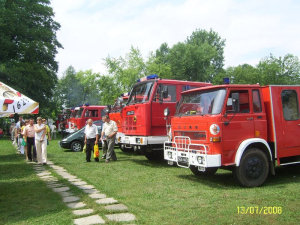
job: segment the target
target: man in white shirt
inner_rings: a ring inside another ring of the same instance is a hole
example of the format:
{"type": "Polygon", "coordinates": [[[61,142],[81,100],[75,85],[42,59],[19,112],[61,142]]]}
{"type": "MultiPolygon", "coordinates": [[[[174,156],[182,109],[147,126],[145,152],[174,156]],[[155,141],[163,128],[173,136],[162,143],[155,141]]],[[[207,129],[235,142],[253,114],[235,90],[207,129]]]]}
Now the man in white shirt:
{"type": "Polygon", "coordinates": [[[115,140],[117,132],[118,132],[118,128],[115,121],[111,120],[110,119],[108,115],[106,115],[102,117],[103,124],[101,136],[101,140],[103,140],[103,156],[102,158],[107,160],[104,162],[109,163],[111,159],[112,160],[116,161],[117,159],[116,155],[114,151],[115,140]]]}
{"type": "MultiPolygon", "coordinates": [[[[97,126],[93,124],[93,120],[92,119],[88,119],[87,124],[84,131],[85,135],[85,141],[84,141],[86,145],[86,161],[89,162],[91,161],[91,152],[93,151],[95,143],[96,144],[98,144],[98,131],[97,126]]],[[[99,162],[99,158],[95,158],[95,161],[98,162],[99,162]]]]}

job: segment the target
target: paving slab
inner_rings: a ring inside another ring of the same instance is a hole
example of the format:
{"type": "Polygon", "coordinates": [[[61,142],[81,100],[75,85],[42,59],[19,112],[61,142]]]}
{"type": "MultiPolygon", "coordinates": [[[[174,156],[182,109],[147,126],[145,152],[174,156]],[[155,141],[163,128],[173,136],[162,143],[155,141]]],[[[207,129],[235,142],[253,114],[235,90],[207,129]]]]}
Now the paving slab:
{"type": "Polygon", "coordinates": [[[71,182],[72,184],[78,186],[82,185],[86,185],[88,184],[84,181],[78,181],[74,182],[71,182]]]}
{"type": "Polygon", "coordinates": [[[65,169],[63,167],[55,165],[49,165],[54,169],[65,169]]]}
{"type": "Polygon", "coordinates": [[[63,187],[57,188],[53,188],[53,191],[56,192],[64,192],[70,190],[70,188],[65,186],[63,187]]]}
{"type": "Polygon", "coordinates": [[[47,184],[47,187],[52,188],[56,188],[61,187],[65,184],[56,183],[52,183],[54,184],[47,184]]]}
{"type": "Polygon", "coordinates": [[[68,197],[63,197],[63,202],[65,202],[65,203],[78,201],[80,198],[76,196],[66,196],[68,197]]]}
{"type": "Polygon", "coordinates": [[[42,176],[52,175],[51,174],[51,172],[45,171],[43,172],[38,172],[37,175],[41,177],[42,176]]]}
{"type": "Polygon", "coordinates": [[[89,194],[89,198],[90,197],[94,199],[101,199],[106,198],[106,195],[105,194],[97,193],[91,193],[93,194],[89,194]]]}
{"type": "Polygon", "coordinates": [[[78,208],[82,208],[86,206],[86,204],[82,202],[77,202],[73,203],[69,203],[66,205],[70,208],[77,209],[78,208]]]}
{"type": "Polygon", "coordinates": [[[117,203],[118,201],[113,198],[106,198],[97,200],[96,201],[97,204],[105,205],[117,203]]]}
{"type": "Polygon", "coordinates": [[[54,165],[54,163],[52,161],[48,160],[47,159],[47,164],[50,165],[54,165]]]}
{"type": "Polygon", "coordinates": [[[58,179],[54,177],[52,178],[47,178],[43,179],[42,177],[42,181],[43,180],[46,182],[58,182],[58,179]]]}
{"type": "Polygon", "coordinates": [[[103,224],[106,222],[98,215],[94,215],[92,216],[84,217],[82,218],[74,219],[74,224],[79,225],[86,225],[99,224],[103,224]]]}
{"type": "Polygon", "coordinates": [[[70,192],[66,191],[62,192],[58,192],[62,197],[66,197],[74,195],[70,192]]]}
{"type": "Polygon", "coordinates": [[[116,214],[113,214],[105,215],[110,221],[123,222],[136,220],[136,219],[135,215],[134,215],[130,213],[120,213],[116,214]]]}
{"type": "Polygon", "coordinates": [[[73,182],[82,181],[82,180],[74,176],[74,178],[67,178],[68,181],[73,182]]]}
{"type": "Polygon", "coordinates": [[[111,205],[108,205],[104,207],[106,210],[111,211],[127,211],[128,209],[128,207],[126,205],[122,204],[115,204],[111,205]]]}
{"type": "Polygon", "coordinates": [[[90,214],[94,212],[94,210],[92,209],[80,209],[82,210],[78,209],[80,210],[73,210],[73,214],[75,215],[79,215],[80,216],[90,214]]]}
{"type": "Polygon", "coordinates": [[[50,175],[42,175],[44,176],[40,176],[40,178],[45,179],[50,178],[54,178],[54,176],[50,175]]]}
{"type": "Polygon", "coordinates": [[[72,176],[72,175],[66,172],[58,171],[56,171],[56,173],[65,178],[73,177],[72,176]]]}
{"type": "Polygon", "coordinates": [[[78,185],[80,186],[76,186],[79,188],[85,190],[93,189],[96,188],[92,185],[78,185]]]}
{"type": "Polygon", "coordinates": [[[82,191],[88,194],[97,193],[99,193],[99,191],[95,189],[85,189],[82,191]]]}

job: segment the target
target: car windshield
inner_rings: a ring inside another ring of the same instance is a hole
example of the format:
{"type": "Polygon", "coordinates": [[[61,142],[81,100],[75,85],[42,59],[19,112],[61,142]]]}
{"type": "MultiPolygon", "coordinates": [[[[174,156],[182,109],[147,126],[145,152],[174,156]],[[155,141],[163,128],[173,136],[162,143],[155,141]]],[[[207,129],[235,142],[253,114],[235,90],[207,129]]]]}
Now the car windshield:
{"type": "Polygon", "coordinates": [[[201,115],[207,115],[211,114],[212,115],[219,114],[221,111],[223,104],[226,92],[226,90],[224,89],[213,89],[215,90],[193,92],[188,94],[184,94],[177,108],[176,115],[179,116],[201,115]]]}
{"type": "Polygon", "coordinates": [[[134,86],[132,90],[131,94],[128,101],[128,105],[134,104],[137,103],[141,103],[148,102],[150,97],[153,85],[153,82],[148,82],[144,83],[141,83],[134,86]]]}

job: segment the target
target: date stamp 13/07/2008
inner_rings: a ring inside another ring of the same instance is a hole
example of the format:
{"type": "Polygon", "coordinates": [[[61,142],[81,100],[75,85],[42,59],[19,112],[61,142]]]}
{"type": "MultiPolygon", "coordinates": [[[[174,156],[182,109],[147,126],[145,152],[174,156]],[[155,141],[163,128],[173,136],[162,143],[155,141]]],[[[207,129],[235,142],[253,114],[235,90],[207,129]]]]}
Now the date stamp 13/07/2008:
{"type": "Polygon", "coordinates": [[[274,215],[278,214],[278,215],[282,214],[282,207],[280,206],[262,206],[264,207],[258,206],[237,206],[237,213],[243,215],[250,214],[267,215],[274,215]]]}

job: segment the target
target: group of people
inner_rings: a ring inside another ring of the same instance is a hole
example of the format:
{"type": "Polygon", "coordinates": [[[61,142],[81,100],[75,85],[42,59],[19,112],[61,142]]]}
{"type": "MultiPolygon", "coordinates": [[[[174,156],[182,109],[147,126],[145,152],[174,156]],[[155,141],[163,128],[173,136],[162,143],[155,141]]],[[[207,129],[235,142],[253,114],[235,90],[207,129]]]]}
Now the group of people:
{"type": "Polygon", "coordinates": [[[25,154],[26,160],[32,162],[36,162],[40,164],[47,164],[47,146],[51,138],[51,132],[46,120],[38,117],[35,125],[33,117],[27,120],[23,120],[23,116],[20,116],[18,121],[12,129],[11,134],[13,138],[13,142],[16,146],[20,154],[25,154]]]}
{"type": "MultiPolygon", "coordinates": [[[[99,139],[102,141],[102,146],[103,152],[102,159],[104,159],[106,163],[109,163],[111,160],[116,161],[117,159],[114,149],[116,135],[118,131],[118,128],[116,122],[110,119],[108,115],[106,115],[102,117],[102,119],[103,123],[100,138],[99,137],[97,126],[94,124],[92,119],[89,119],[85,128],[85,138],[84,142],[86,146],[86,161],[89,162],[91,161],[91,153],[94,149],[94,145],[98,145],[99,139]]],[[[99,162],[99,158],[95,158],[95,162],[99,162]]]]}

